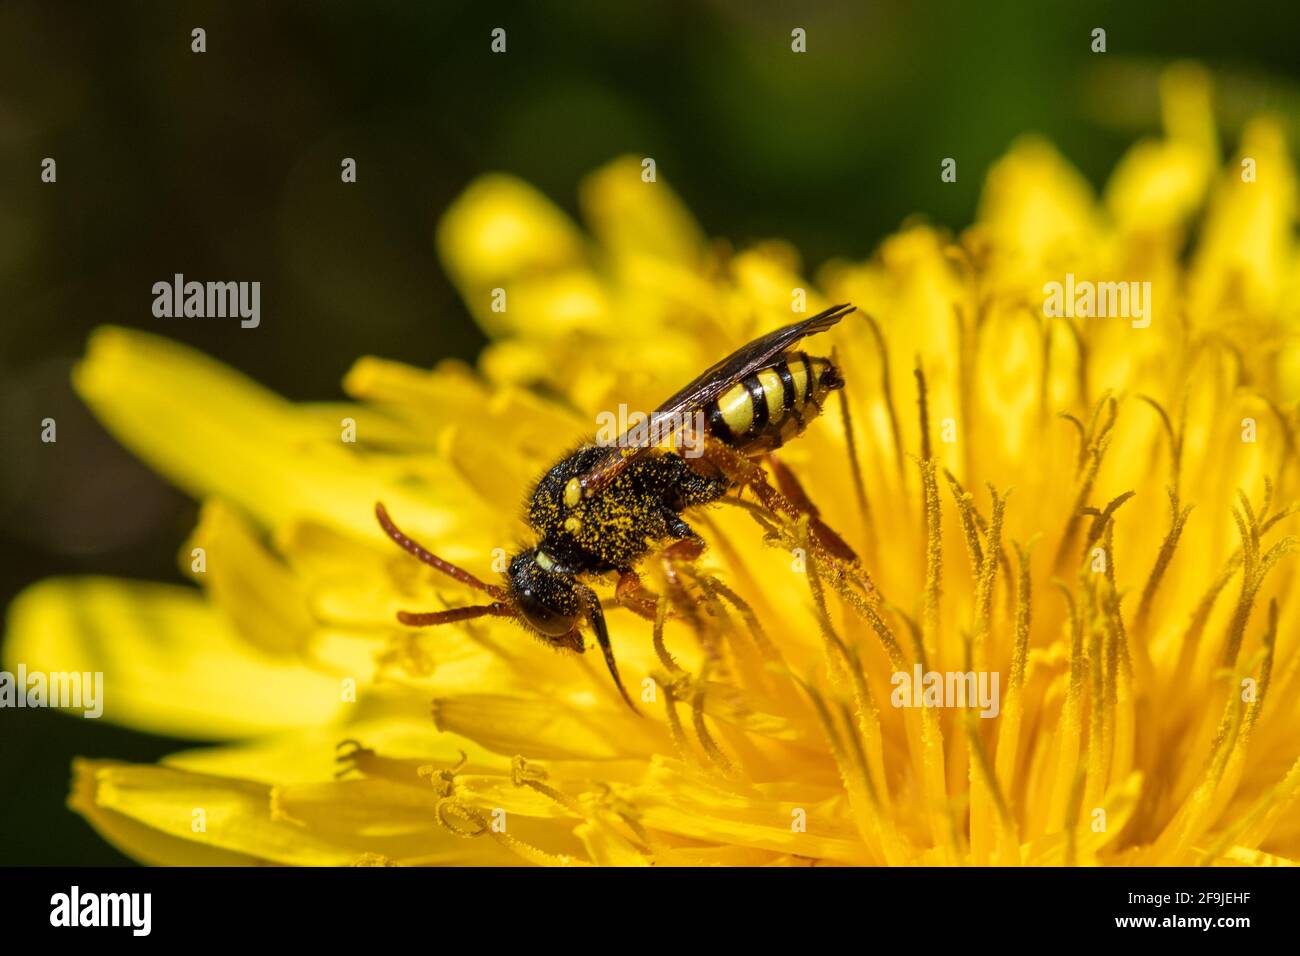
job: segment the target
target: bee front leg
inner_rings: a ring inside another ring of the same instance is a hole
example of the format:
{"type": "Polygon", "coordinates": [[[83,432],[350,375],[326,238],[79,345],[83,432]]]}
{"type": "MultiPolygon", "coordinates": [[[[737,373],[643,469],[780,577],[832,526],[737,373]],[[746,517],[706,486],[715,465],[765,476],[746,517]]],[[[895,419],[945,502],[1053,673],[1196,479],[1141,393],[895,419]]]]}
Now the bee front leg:
{"type": "MultiPolygon", "coordinates": [[[[676,568],[682,563],[694,561],[702,555],[706,547],[705,543],[688,524],[677,515],[673,515],[674,522],[670,524],[669,533],[678,539],[661,550],[657,556],[663,563],[666,578],[671,585],[677,586],[676,568]]],[[[615,592],[615,598],[618,604],[653,622],[656,618],[659,596],[645,587],[640,577],[635,570],[627,569],[620,572],[615,592]]]]}
{"type": "MultiPolygon", "coordinates": [[[[721,650],[717,633],[717,622],[712,620],[714,613],[700,596],[691,593],[687,586],[687,579],[697,579],[696,572],[688,567],[698,560],[706,551],[707,543],[683,522],[684,532],[680,538],[663,548],[657,555],[662,568],[666,594],[677,613],[695,631],[709,661],[716,663],[721,659],[721,650]]],[[[671,673],[684,673],[660,642],[656,647],[671,673]]]]}
{"type": "Polygon", "coordinates": [[[660,552],[660,556],[664,561],[672,563],[686,563],[696,560],[702,556],[707,546],[704,540],[697,535],[686,525],[689,536],[684,536],[666,547],[660,552]]]}
{"type": "Polygon", "coordinates": [[[686,525],[689,536],[684,536],[661,550],[658,555],[670,596],[681,609],[694,613],[693,603],[688,597],[686,589],[680,578],[679,570],[681,566],[695,561],[703,554],[707,544],[686,525]]]}
{"type": "Polygon", "coordinates": [[[657,596],[644,587],[638,574],[633,570],[628,569],[620,573],[615,592],[616,601],[622,606],[651,621],[655,620],[656,614],[657,596]]]}

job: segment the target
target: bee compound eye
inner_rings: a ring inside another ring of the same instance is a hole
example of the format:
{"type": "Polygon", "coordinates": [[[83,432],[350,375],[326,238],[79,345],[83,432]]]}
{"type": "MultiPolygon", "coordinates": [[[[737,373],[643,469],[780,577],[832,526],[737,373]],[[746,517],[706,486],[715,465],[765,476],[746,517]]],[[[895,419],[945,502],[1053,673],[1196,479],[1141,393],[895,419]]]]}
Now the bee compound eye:
{"type": "Polygon", "coordinates": [[[527,589],[518,593],[517,602],[520,613],[528,624],[537,631],[548,637],[560,637],[572,631],[575,623],[573,616],[549,607],[542,597],[531,589],[527,589]]]}

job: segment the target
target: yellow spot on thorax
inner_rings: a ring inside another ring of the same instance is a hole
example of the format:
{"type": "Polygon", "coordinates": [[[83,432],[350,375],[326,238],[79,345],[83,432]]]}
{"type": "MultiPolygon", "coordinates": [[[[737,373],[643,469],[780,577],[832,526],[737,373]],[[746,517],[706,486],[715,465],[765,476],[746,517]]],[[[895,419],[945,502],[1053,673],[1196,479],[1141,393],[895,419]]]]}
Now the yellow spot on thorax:
{"type": "Polygon", "coordinates": [[[571,508],[577,505],[581,499],[581,484],[577,476],[569,479],[565,486],[563,499],[566,506],[571,508]]]}

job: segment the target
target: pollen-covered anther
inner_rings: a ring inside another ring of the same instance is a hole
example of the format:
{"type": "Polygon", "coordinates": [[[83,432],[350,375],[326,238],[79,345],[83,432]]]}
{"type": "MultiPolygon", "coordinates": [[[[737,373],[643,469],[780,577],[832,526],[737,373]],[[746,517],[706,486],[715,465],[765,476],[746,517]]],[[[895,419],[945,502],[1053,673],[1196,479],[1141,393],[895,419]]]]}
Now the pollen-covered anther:
{"type": "Polygon", "coordinates": [[[535,782],[545,781],[548,775],[545,769],[529,762],[522,755],[517,755],[512,759],[511,770],[511,778],[513,786],[522,786],[535,782]]]}
{"type": "Polygon", "coordinates": [[[519,754],[512,759],[511,778],[514,785],[520,787],[527,787],[549,798],[577,817],[587,816],[580,802],[568,794],[545,783],[548,775],[544,768],[529,763],[519,754]]]}
{"type": "Polygon", "coordinates": [[[451,768],[439,768],[432,765],[425,765],[418,768],[417,773],[420,778],[429,778],[435,790],[440,798],[449,798],[454,792],[456,775],[465,765],[468,761],[468,757],[464,750],[459,751],[460,759],[451,768]]]}

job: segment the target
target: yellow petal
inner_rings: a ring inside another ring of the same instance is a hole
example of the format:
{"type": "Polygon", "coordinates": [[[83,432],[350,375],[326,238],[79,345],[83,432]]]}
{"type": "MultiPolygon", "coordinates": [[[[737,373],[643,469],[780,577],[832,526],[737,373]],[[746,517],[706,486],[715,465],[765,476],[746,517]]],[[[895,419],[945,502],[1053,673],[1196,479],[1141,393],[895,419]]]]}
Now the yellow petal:
{"type": "Polygon", "coordinates": [[[80,814],[103,838],[120,852],[146,865],[159,866],[245,866],[262,864],[265,860],[256,856],[201,843],[166,833],[123,813],[95,804],[96,781],[83,762],[74,763],[75,788],[68,802],[69,808],[80,814]]]}
{"type": "Polygon", "coordinates": [[[740,253],[731,260],[730,267],[739,288],[754,304],[774,317],[773,328],[819,312],[827,305],[799,274],[799,259],[796,249],[784,243],[770,241],[740,253]],[[804,312],[800,314],[793,313],[795,288],[804,291],[804,312]]]}
{"type": "Polygon", "coordinates": [[[768,798],[759,793],[744,794],[726,789],[710,780],[684,770],[657,756],[653,760],[647,784],[625,793],[638,808],[643,826],[698,839],[801,855],[828,858],[849,862],[863,862],[866,853],[848,816],[842,794],[811,785],[805,787],[806,798],[800,801],[768,798]]]}
{"type": "Polygon", "coordinates": [[[1233,846],[1223,854],[1223,865],[1241,866],[1296,867],[1300,864],[1295,860],[1247,847],[1233,846]]]}
{"type": "Polygon", "coordinates": [[[629,726],[629,721],[639,719],[629,714],[628,719],[592,719],[596,716],[553,699],[476,694],[439,698],[434,704],[433,713],[437,728],[466,736],[492,751],[506,755],[518,754],[531,759],[589,760],[610,759],[651,752],[644,733],[629,726]]]}
{"type": "Polygon", "coordinates": [[[136,826],[116,829],[119,838],[145,837],[140,845],[127,844],[124,851],[144,858],[157,852],[155,843],[161,836],[197,844],[195,864],[206,855],[198,851],[213,850],[282,863],[302,865],[346,865],[362,852],[328,844],[299,826],[271,819],[271,788],[261,784],[201,775],[165,768],[104,761],[80,760],[74,764],[74,786],[70,805],[96,827],[126,819],[136,826]]]}
{"type": "Polygon", "coordinates": [[[519,865],[522,861],[507,845],[521,843],[545,854],[575,856],[582,846],[572,833],[573,819],[538,819],[497,806],[480,812],[454,796],[453,801],[487,823],[504,823],[504,840],[496,841],[485,832],[469,839],[451,831],[438,822],[439,797],[433,786],[411,787],[380,779],[358,779],[277,787],[272,790],[272,819],[293,824],[334,844],[361,852],[379,854],[395,862],[425,865],[519,865]]]}
{"type": "Polygon", "coordinates": [[[180,555],[182,568],[202,587],[240,635],[252,643],[274,654],[286,654],[302,650],[317,624],[309,614],[307,597],[298,578],[263,547],[237,512],[220,501],[206,502],[200,513],[199,523],[180,555]]]}
{"type": "MultiPolygon", "coordinates": [[[[377,472],[343,437],[322,439],[316,418],[200,353],[153,335],[106,326],[92,334],[86,358],[75,369],[73,379],[76,390],[117,438],[154,468],[196,498],[215,497],[230,501],[266,527],[303,515],[376,541],[384,540],[372,514],[375,500],[384,500],[395,515],[401,513],[409,530],[429,536],[455,532],[462,523],[454,507],[433,508],[434,502],[449,502],[445,492],[458,484],[454,474],[434,474],[423,482],[400,481],[377,472]]],[[[365,437],[365,417],[356,422],[359,440],[365,437]]]]}
{"type": "Polygon", "coordinates": [[[1193,263],[1191,297],[1197,314],[1213,317],[1218,310],[1274,308],[1290,276],[1295,254],[1294,224],[1296,213],[1297,178],[1287,150],[1285,134],[1276,121],[1263,119],[1252,122],[1245,130],[1237,157],[1228,165],[1215,188],[1193,263]]]}
{"type": "Polygon", "coordinates": [[[599,866],[651,866],[650,858],[630,842],[606,816],[594,807],[589,807],[590,820],[577,826],[574,832],[581,840],[592,862],[599,866]]]}
{"type": "Polygon", "coordinates": [[[505,174],[485,175],[474,181],[446,212],[437,227],[437,245],[442,262],[477,321],[493,336],[526,330],[518,310],[536,306],[536,295],[570,297],[570,306],[556,308],[554,314],[560,318],[586,315],[590,305],[575,305],[577,300],[599,299],[599,288],[581,278],[585,255],[581,235],[564,213],[530,185],[505,174]],[[576,286],[539,293],[533,284],[531,296],[515,286],[519,280],[530,282],[563,275],[576,286]],[[504,289],[507,297],[502,304],[494,289],[504,289]]]}
{"type": "Polygon", "coordinates": [[[23,662],[29,672],[103,672],[103,717],[110,722],[164,735],[214,740],[251,736],[291,728],[317,725],[334,720],[343,710],[338,681],[299,664],[279,659],[240,640],[195,589],[100,578],[49,579],[24,590],[11,605],[3,656],[10,671],[23,662]]]}
{"type": "Polygon", "coordinates": [[[609,163],[588,177],[582,184],[580,196],[584,216],[598,240],[616,257],[653,257],[692,266],[700,261],[705,241],[694,219],[676,194],[668,187],[657,169],[653,183],[644,181],[642,157],[624,156],[609,163]]]}
{"type": "Polygon", "coordinates": [[[1178,64],[1165,71],[1160,82],[1162,112],[1167,139],[1142,141],[1130,149],[1111,176],[1106,189],[1106,206],[1123,233],[1150,233],[1182,226],[1201,205],[1219,159],[1210,95],[1210,83],[1205,71],[1191,64],[1178,64]]]}
{"type": "Polygon", "coordinates": [[[1185,143],[1145,141],[1131,148],[1113,174],[1107,187],[1106,202],[1108,208],[1124,232],[1158,231],[1163,228],[1181,226],[1199,206],[1213,170],[1209,157],[1185,143]]]}
{"type": "Polygon", "coordinates": [[[1017,141],[1007,155],[998,161],[990,170],[981,196],[979,218],[1008,253],[1021,257],[1028,263],[1063,263],[1070,257],[1087,252],[1096,241],[1099,230],[1092,191],[1084,178],[1066,162],[1052,146],[1037,137],[1027,137],[1017,141]]]}

